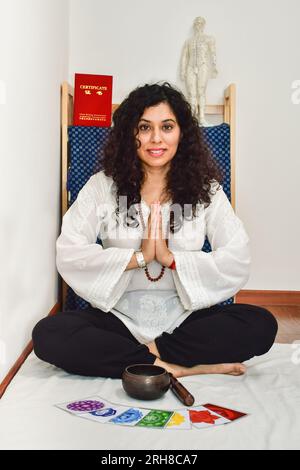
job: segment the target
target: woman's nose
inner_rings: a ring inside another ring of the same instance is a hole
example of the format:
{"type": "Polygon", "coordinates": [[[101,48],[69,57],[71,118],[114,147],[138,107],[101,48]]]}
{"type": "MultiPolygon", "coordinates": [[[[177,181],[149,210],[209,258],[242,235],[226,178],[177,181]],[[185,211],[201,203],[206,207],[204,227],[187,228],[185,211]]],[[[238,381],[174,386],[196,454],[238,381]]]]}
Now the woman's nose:
{"type": "Polygon", "coordinates": [[[151,137],[153,142],[161,142],[161,140],[160,131],[158,130],[153,130],[152,135],[151,137]]]}

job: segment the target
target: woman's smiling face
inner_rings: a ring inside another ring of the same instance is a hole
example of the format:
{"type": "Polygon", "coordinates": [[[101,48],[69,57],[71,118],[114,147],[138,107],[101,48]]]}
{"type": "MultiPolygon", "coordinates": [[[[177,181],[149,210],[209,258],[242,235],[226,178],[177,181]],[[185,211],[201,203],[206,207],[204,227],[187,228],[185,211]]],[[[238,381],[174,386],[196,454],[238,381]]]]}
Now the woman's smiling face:
{"type": "Polygon", "coordinates": [[[138,157],[147,167],[164,167],[172,160],[176,153],[180,138],[180,128],[176,118],[168,103],[162,102],[157,105],[146,108],[141,117],[138,124],[138,132],[137,137],[141,143],[140,147],[137,150],[138,157]]]}

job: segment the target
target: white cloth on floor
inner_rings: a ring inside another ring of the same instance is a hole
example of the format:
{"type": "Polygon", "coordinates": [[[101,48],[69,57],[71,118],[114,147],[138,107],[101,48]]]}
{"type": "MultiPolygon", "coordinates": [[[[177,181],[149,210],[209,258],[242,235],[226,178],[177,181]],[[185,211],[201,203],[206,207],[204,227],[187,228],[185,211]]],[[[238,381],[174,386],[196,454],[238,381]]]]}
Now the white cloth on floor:
{"type": "Polygon", "coordinates": [[[85,377],[69,374],[63,370],[40,360],[32,352],[14,378],[0,401],[0,449],[92,449],[97,450],[152,449],[243,450],[247,449],[258,450],[284,450],[300,449],[299,437],[300,433],[300,389],[299,344],[276,344],[265,354],[246,361],[247,371],[245,375],[239,376],[212,374],[187,376],[179,379],[195,398],[194,406],[211,403],[247,413],[249,415],[224,426],[216,426],[210,429],[172,430],[122,426],[113,424],[104,424],[77,417],[54,406],[55,404],[82,399],[96,395],[114,403],[129,407],[140,407],[164,410],[186,409],[170,389],[159,399],[152,401],[137,400],[127,395],[122,386],[122,380],[102,377],[85,377]]]}

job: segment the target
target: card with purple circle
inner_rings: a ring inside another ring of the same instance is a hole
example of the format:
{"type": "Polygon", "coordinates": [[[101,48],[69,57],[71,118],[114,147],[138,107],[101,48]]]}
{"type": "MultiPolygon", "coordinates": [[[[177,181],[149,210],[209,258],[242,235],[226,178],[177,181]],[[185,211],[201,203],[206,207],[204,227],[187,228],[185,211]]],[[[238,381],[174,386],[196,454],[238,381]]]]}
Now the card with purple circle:
{"type": "Polygon", "coordinates": [[[92,396],[78,400],[76,400],[54,405],[62,409],[76,415],[85,413],[89,413],[99,411],[112,405],[111,403],[101,398],[96,396],[92,396]]]}

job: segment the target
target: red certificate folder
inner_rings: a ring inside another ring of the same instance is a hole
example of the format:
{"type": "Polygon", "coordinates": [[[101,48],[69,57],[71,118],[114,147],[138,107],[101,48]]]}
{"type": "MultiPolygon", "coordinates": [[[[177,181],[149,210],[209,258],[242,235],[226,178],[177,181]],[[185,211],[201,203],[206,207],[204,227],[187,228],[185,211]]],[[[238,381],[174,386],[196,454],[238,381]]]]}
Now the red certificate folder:
{"type": "Polygon", "coordinates": [[[109,127],[111,126],[112,109],[112,88],[113,76],[108,75],[80,74],[76,73],[75,78],[74,103],[74,107],[73,124],[76,126],[86,126],[109,127]]]}

